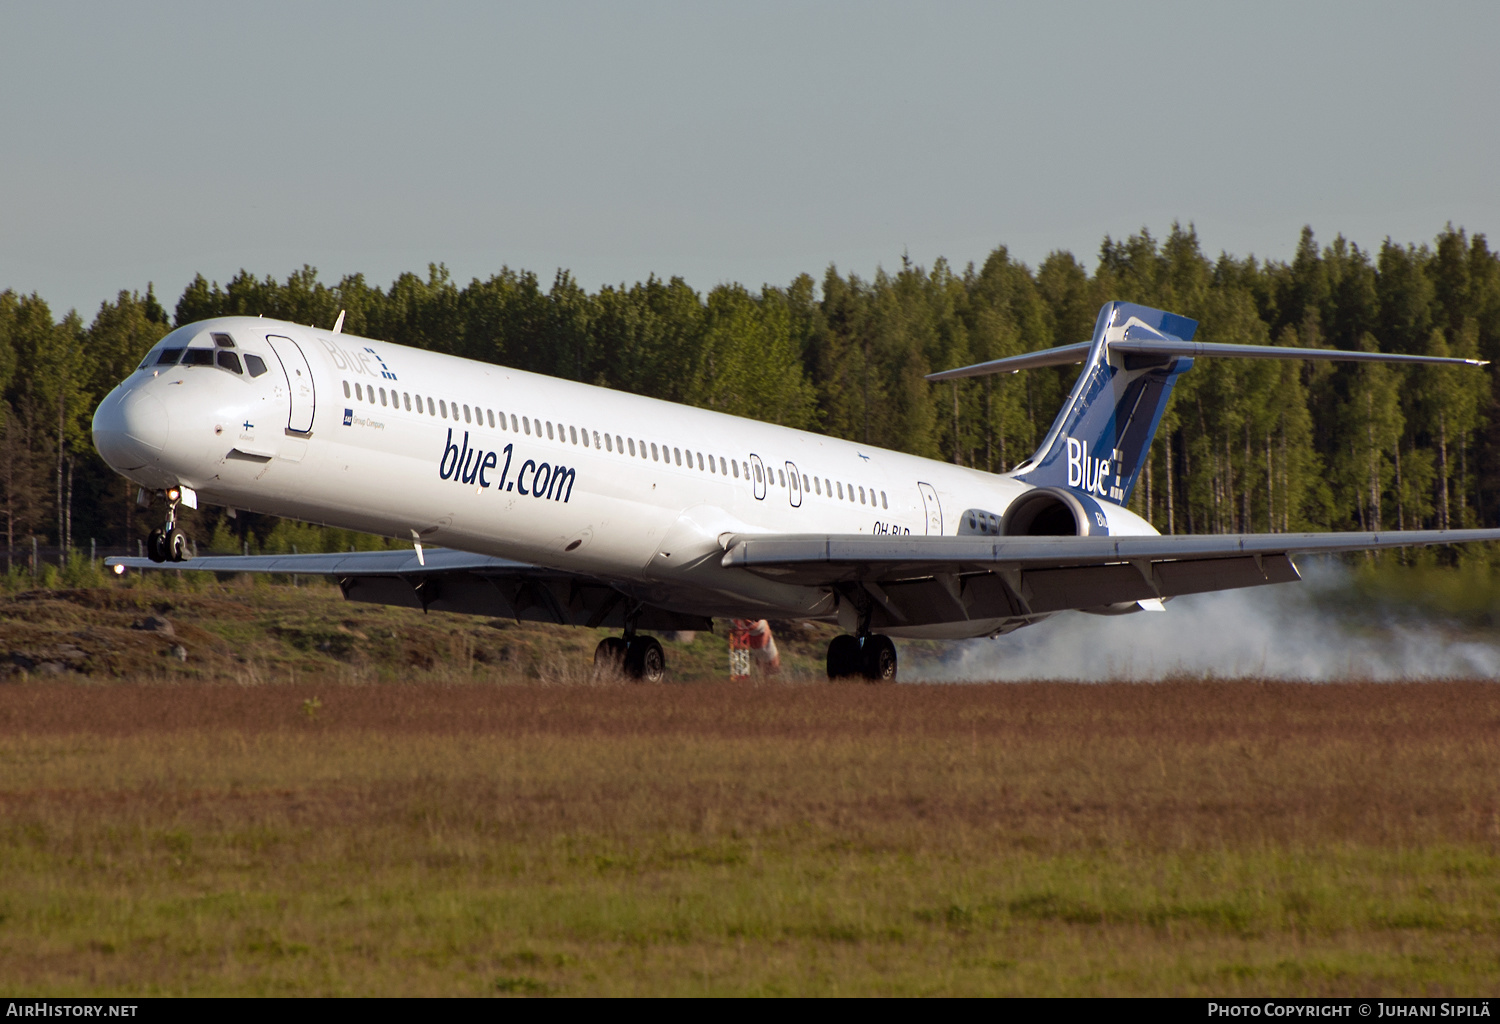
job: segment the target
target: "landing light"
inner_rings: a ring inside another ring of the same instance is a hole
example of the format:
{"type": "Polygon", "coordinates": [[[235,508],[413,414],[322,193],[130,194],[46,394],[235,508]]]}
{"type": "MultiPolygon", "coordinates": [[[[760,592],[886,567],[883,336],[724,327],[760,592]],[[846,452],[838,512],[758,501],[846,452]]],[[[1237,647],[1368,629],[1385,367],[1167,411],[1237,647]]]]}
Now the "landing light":
{"type": "Polygon", "coordinates": [[[180,491],[176,488],[167,489],[166,496],[169,501],[177,501],[180,497],[180,491]]]}
{"type": "Polygon", "coordinates": [[[113,568],[114,573],[118,576],[122,576],[126,572],[126,567],[122,564],[116,564],[113,568]]]}

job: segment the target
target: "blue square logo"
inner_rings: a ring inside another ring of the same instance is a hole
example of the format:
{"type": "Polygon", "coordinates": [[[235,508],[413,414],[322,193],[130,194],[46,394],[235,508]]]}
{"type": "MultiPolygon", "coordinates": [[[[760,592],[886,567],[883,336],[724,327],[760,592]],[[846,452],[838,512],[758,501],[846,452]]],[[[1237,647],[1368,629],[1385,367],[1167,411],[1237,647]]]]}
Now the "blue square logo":
{"type": "Polygon", "coordinates": [[[353,415],[352,408],[345,408],[343,416],[343,425],[347,426],[352,425],[353,415]]]}

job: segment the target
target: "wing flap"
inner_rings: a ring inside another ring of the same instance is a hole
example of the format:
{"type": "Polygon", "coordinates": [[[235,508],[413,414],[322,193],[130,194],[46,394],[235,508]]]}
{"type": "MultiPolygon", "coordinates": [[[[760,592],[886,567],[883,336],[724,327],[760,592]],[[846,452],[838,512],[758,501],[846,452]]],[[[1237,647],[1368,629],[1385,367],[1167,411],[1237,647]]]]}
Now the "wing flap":
{"type": "Polygon", "coordinates": [[[1028,571],[1021,575],[1022,595],[1031,612],[1046,612],[1116,604],[1161,597],[1136,567],[1128,564],[1111,565],[1028,571]]]}
{"type": "Polygon", "coordinates": [[[1287,554],[1257,557],[1237,557],[1191,561],[1161,562],[1153,565],[1153,575],[1159,582],[1161,596],[1178,596],[1276,583],[1293,582],[1301,578],[1287,554]]]}

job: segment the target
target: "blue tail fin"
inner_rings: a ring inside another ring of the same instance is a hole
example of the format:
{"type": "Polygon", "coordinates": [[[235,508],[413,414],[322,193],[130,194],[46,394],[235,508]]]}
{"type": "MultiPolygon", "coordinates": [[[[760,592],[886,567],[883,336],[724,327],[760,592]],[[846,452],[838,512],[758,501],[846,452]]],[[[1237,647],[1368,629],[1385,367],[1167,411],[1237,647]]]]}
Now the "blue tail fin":
{"type": "Polygon", "coordinates": [[[1105,304],[1100,311],[1082,371],[1068,399],[1036,453],[1015,471],[1016,477],[1036,486],[1065,486],[1122,506],[1128,501],[1144,464],[1176,378],[1191,368],[1193,360],[1185,356],[1110,350],[1109,345],[1126,341],[1190,341],[1196,331],[1197,321],[1143,306],[1117,301],[1105,304]]]}

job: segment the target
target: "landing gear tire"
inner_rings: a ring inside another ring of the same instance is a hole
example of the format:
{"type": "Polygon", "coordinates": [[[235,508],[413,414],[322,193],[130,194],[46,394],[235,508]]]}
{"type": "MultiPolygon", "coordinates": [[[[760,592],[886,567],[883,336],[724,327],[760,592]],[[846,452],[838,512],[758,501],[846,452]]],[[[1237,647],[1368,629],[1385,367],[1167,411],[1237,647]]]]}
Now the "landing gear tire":
{"type": "Polygon", "coordinates": [[[180,562],[190,558],[188,540],[185,534],[174,527],[167,531],[164,537],[164,547],[167,561],[180,562]]]}
{"type": "Polygon", "coordinates": [[[827,652],[827,675],[830,680],[839,680],[861,675],[861,649],[858,639],[848,634],[844,634],[831,639],[827,652]]]}
{"type": "Polygon", "coordinates": [[[598,644],[594,655],[593,674],[596,679],[615,677],[624,673],[627,650],[627,643],[620,637],[607,637],[598,644]]]}
{"type": "Polygon", "coordinates": [[[655,684],[664,680],[666,667],[664,653],[660,644],[654,637],[644,636],[637,636],[628,641],[624,662],[625,674],[630,678],[655,684]]]}
{"type": "Polygon", "coordinates": [[[845,634],[834,638],[829,645],[827,655],[827,675],[830,680],[861,679],[871,682],[895,682],[897,670],[897,657],[894,644],[887,636],[873,635],[861,639],[845,634]]]}
{"type": "Polygon", "coordinates": [[[872,635],[865,638],[861,651],[861,666],[862,674],[866,680],[876,683],[895,683],[897,669],[897,654],[893,643],[888,637],[881,635],[872,635]]]}
{"type": "Polygon", "coordinates": [[[167,562],[168,554],[164,531],[158,529],[150,532],[147,539],[147,554],[151,561],[158,563],[167,562]]]}

